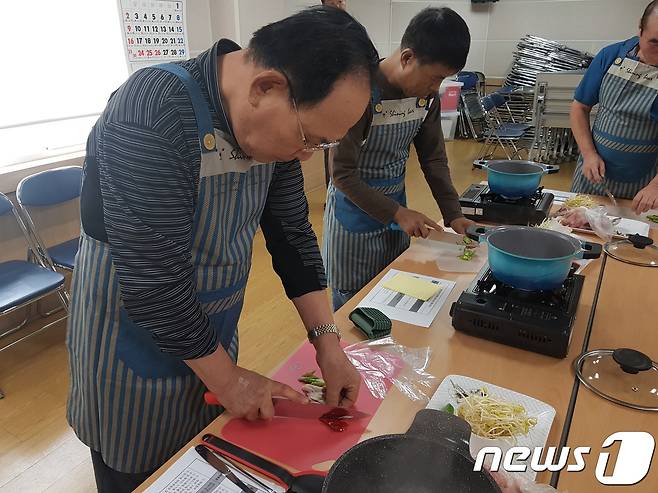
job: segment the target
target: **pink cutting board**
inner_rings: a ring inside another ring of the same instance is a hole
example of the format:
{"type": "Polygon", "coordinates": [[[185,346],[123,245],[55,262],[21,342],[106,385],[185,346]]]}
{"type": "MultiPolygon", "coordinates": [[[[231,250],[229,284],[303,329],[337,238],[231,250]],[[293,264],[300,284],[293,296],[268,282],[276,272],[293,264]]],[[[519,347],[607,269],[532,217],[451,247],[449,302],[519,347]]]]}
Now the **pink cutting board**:
{"type": "MultiPolygon", "coordinates": [[[[335,460],[346,451],[359,442],[361,436],[366,429],[371,418],[352,421],[344,432],[334,432],[318,420],[295,418],[275,418],[268,422],[251,422],[240,419],[233,419],[223,427],[221,434],[227,440],[260,455],[300,471],[319,469],[316,465],[335,460]]],[[[296,380],[303,374],[314,369],[321,375],[315,359],[315,351],[312,345],[306,343],[282,365],[283,366],[271,377],[300,391],[302,384],[296,380]]],[[[362,381],[356,406],[358,410],[374,415],[383,401],[374,397],[362,381]]]]}

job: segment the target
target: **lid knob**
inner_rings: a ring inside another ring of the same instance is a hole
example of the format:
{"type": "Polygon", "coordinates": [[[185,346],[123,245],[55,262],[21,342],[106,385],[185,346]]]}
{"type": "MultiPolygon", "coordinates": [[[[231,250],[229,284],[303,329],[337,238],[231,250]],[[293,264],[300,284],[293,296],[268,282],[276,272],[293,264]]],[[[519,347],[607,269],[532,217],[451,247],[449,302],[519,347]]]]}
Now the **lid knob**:
{"type": "Polygon", "coordinates": [[[619,364],[620,368],[625,372],[631,374],[636,374],[642,371],[647,371],[653,367],[653,362],[648,356],[641,352],[636,350],[624,348],[614,350],[612,355],[615,362],[619,364]]]}
{"type": "Polygon", "coordinates": [[[628,240],[632,243],[635,248],[642,249],[646,248],[654,243],[653,239],[639,234],[634,234],[632,235],[628,235],[628,240]]]}

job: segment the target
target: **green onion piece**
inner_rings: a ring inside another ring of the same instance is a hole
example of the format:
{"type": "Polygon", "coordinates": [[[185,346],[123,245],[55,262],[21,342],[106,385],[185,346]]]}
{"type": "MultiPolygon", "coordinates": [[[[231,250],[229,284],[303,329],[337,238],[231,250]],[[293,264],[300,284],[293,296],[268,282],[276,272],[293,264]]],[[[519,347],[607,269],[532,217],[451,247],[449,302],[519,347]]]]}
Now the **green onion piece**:
{"type": "Polygon", "coordinates": [[[454,415],[454,407],[449,403],[439,410],[448,414],[454,415]]]}

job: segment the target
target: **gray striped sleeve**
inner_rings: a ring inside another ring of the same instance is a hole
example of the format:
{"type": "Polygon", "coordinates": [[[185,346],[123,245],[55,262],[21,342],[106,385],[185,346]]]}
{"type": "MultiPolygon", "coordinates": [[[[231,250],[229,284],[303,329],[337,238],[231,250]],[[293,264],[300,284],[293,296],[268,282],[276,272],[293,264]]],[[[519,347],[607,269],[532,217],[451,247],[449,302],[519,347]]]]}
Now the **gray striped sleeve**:
{"type": "Polygon", "coordinates": [[[198,358],[214,351],[219,342],[207,315],[203,310],[197,296],[191,259],[191,241],[194,211],[195,183],[190,165],[172,146],[169,140],[150,129],[133,124],[106,123],[98,159],[106,228],[114,266],[118,276],[124,306],[133,321],[149,331],[162,351],[182,359],[198,358]]]}

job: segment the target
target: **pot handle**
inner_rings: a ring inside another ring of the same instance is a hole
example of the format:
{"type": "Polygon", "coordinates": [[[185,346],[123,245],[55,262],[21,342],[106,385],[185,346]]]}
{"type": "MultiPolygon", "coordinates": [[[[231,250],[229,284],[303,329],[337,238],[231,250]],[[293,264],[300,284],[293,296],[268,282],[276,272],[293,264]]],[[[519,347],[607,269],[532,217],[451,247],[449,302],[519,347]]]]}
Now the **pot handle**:
{"type": "Polygon", "coordinates": [[[409,436],[416,436],[428,440],[438,441],[440,438],[452,442],[460,453],[470,456],[469,442],[471,433],[471,426],[464,420],[458,416],[434,409],[422,409],[416,415],[412,424],[406,434],[409,436]]]}
{"type": "Polygon", "coordinates": [[[560,166],[558,165],[543,165],[544,167],[544,172],[547,174],[554,174],[559,172],[560,170],[560,166]]]}
{"type": "Polygon", "coordinates": [[[585,242],[581,242],[582,249],[579,253],[577,258],[588,259],[595,259],[600,257],[602,252],[602,245],[595,243],[585,242]]]}
{"type": "Polygon", "coordinates": [[[482,160],[477,160],[473,161],[473,167],[479,169],[487,169],[488,167],[488,161],[486,160],[480,159],[482,160]]]}
{"type": "Polygon", "coordinates": [[[493,228],[489,227],[481,226],[476,224],[468,227],[465,234],[470,239],[480,242],[486,234],[493,228]]]}

